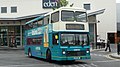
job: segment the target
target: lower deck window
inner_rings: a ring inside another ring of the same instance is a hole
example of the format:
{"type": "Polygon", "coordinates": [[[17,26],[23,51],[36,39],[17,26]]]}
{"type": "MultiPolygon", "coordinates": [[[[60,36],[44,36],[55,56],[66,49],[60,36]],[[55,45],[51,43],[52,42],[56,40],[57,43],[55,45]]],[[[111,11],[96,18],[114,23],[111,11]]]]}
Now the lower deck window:
{"type": "Polygon", "coordinates": [[[42,43],[42,37],[38,37],[34,38],[27,38],[27,45],[41,45],[42,43]]]}

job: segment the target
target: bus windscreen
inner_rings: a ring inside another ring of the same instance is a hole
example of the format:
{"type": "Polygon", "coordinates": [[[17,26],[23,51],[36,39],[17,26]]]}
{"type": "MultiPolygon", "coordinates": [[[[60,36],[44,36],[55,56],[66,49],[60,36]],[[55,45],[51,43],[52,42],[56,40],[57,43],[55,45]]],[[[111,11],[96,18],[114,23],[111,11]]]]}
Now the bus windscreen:
{"type": "Polygon", "coordinates": [[[62,46],[70,46],[83,45],[88,45],[89,44],[88,40],[89,42],[88,35],[89,34],[61,34],[61,41],[60,42],[62,46]]]}

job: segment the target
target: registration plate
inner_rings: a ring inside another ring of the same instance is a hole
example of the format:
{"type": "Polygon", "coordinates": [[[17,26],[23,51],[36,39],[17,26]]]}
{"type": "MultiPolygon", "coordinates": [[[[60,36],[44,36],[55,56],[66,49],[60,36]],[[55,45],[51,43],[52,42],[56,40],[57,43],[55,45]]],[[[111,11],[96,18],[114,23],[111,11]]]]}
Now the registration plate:
{"type": "Polygon", "coordinates": [[[74,57],[74,59],[80,59],[80,57],[74,57]]]}

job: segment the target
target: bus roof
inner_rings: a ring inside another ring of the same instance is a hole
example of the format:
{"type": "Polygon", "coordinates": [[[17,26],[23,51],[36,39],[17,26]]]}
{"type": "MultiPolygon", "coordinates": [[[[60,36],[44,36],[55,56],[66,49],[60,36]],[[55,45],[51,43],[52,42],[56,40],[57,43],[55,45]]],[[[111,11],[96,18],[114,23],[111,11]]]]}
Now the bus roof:
{"type": "Polygon", "coordinates": [[[62,7],[60,8],[59,9],[59,10],[66,9],[71,10],[75,10],[86,11],[85,9],[76,7],[62,7]]]}
{"type": "Polygon", "coordinates": [[[55,9],[55,10],[48,13],[43,16],[45,16],[58,11],[62,10],[66,10],[79,11],[86,12],[86,9],[75,7],[61,7],[57,9],[55,9]]]}
{"type": "Polygon", "coordinates": [[[59,8],[53,11],[47,13],[36,18],[25,23],[27,24],[31,23],[37,20],[44,18],[44,16],[46,16],[55,12],[62,10],[70,10],[77,11],[81,11],[86,12],[86,10],[82,8],[74,7],[63,7],[59,8]]]}
{"type": "Polygon", "coordinates": [[[41,19],[45,16],[42,15],[38,17],[27,22],[24,24],[28,24],[40,19],[41,19]]]}

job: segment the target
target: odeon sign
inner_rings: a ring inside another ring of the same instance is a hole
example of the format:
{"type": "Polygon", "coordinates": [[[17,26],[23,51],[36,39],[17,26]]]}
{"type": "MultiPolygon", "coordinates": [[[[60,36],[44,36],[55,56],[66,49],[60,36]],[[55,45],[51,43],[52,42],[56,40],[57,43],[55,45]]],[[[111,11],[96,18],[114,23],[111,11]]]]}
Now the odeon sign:
{"type": "Polygon", "coordinates": [[[45,8],[53,8],[54,6],[54,8],[58,7],[58,5],[57,0],[43,0],[43,5],[42,3],[44,9],[45,8]]]}

